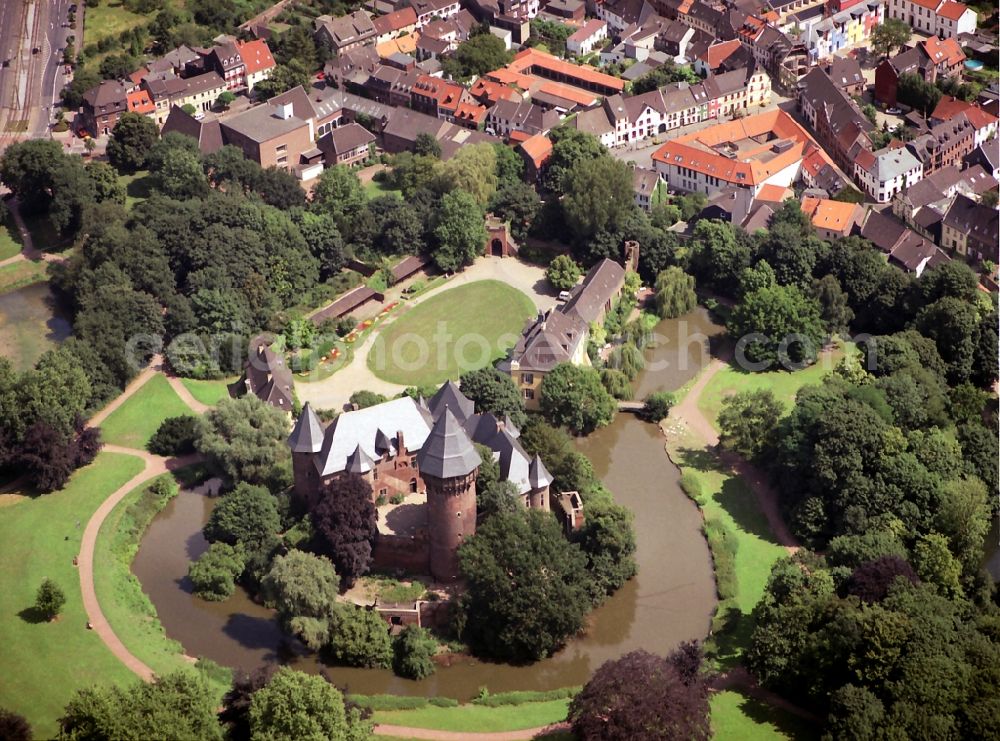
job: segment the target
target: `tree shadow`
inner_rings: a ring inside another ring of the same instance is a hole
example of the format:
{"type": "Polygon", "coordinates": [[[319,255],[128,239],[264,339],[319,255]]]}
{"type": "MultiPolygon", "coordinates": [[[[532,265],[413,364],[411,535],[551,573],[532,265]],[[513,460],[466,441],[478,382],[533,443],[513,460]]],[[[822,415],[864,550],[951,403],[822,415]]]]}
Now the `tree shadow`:
{"type": "Polygon", "coordinates": [[[21,610],[17,613],[18,617],[25,622],[31,624],[39,624],[49,622],[48,617],[34,606],[31,606],[21,610]]]}
{"type": "Polygon", "coordinates": [[[772,531],[765,515],[759,508],[756,497],[751,489],[737,474],[733,473],[724,482],[721,490],[716,497],[716,501],[728,512],[735,522],[743,531],[755,535],[765,541],[777,545],[782,545],[772,531]]]}
{"type": "Polygon", "coordinates": [[[789,738],[802,739],[819,739],[819,729],[807,721],[788,712],[772,706],[737,689],[733,691],[741,695],[740,709],[747,716],[759,724],[771,724],[789,738]]]}
{"type": "Polygon", "coordinates": [[[743,612],[735,606],[730,606],[715,619],[712,639],[715,645],[715,656],[723,670],[731,669],[740,663],[743,657],[743,653],[749,645],[754,623],[752,616],[743,612]]]}
{"type": "Polygon", "coordinates": [[[246,649],[268,651],[269,655],[266,660],[272,661],[281,656],[291,656],[299,653],[292,647],[297,641],[284,633],[276,618],[257,617],[239,613],[231,614],[223,627],[223,633],[246,649]]]}

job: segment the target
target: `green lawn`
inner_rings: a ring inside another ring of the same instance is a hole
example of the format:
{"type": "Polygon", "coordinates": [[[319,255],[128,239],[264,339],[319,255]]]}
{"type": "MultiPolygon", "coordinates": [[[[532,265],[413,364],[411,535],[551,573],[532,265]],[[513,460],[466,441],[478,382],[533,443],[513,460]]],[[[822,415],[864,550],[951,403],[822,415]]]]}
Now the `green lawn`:
{"type": "Polygon", "coordinates": [[[130,210],[136,203],[149,197],[151,193],[152,182],[148,170],[139,170],[135,174],[127,175],[119,175],[119,182],[126,188],[126,208],[130,210]]]}
{"type": "Polygon", "coordinates": [[[484,367],[505,354],[508,348],[515,344],[526,319],[534,314],[534,305],[528,297],[513,287],[495,280],[485,280],[466,284],[443,292],[406,311],[385,328],[376,339],[368,358],[368,366],[378,377],[390,382],[408,385],[419,385],[439,383],[449,378],[456,379],[459,373],[484,367]]]}
{"type": "MultiPolygon", "coordinates": [[[[172,495],[159,499],[148,492],[152,479],[131,491],[115,508],[102,525],[95,548],[94,573],[95,587],[103,613],[116,634],[131,652],[159,675],[190,667],[180,644],[166,636],[155,609],[136,578],[131,572],[131,565],[143,534],[155,515],[166,505],[172,495]]],[[[221,695],[229,686],[216,681],[216,691],[221,695]]],[[[165,474],[158,479],[172,481],[171,474],[165,474]]]]}
{"type": "Polygon", "coordinates": [[[819,383],[824,375],[831,371],[845,354],[854,354],[857,348],[852,344],[838,346],[832,352],[821,355],[818,362],[800,371],[793,372],[783,371],[775,371],[756,373],[742,370],[731,363],[727,368],[721,371],[706,385],[697,405],[708,420],[715,424],[725,398],[739,392],[749,390],[768,389],[790,410],[798,390],[806,385],[819,383]]]}
{"type": "Polygon", "coordinates": [[[197,401],[209,406],[213,406],[223,399],[228,398],[229,394],[227,386],[236,379],[232,378],[215,380],[199,380],[184,378],[180,381],[197,401]]]}
{"type": "Polygon", "coordinates": [[[64,490],[32,498],[25,498],[3,508],[0,517],[0,540],[4,551],[0,566],[0,592],[4,608],[0,613],[0,631],[5,643],[0,655],[0,705],[26,716],[33,725],[36,738],[53,738],[57,730],[56,720],[74,690],[97,683],[126,683],[136,679],[107,649],[94,633],[86,629],[86,617],[82,606],[78,573],[72,562],[79,549],[84,526],[101,502],[144,468],[139,458],[102,452],[94,463],[76,473],[64,490]],[[37,622],[31,608],[39,585],[45,576],[56,581],[66,594],[67,602],[60,617],[53,623],[37,622]]]}
{"type": "Polygon", "coordinates": [[[383,183],[373,180],[363,185],[366,197],[370,200],[381,196],[394,195],[402,199],[402,193],[398,190],[390,188],[383,183]]]}
{"type": "MultiPolygon", "coordinates": [[[[19,232],[14,224],[10,223],[9,225],[0,225],[0,260],[6,259],[18,254],[22,248],[19,232]]],[[[9,221],[13,222],[12,217],[9,221]]]]}
{"type": "Polygon", "coordinates": [[[134,395],[111,414],[101,426],[103,439],[109,443],[142,450],[165,418],[193,414],[192,410],[180,399],[170,386],[166,378],[161,375],[155,375],[138,390],[134,395]]]}
{"type": "Polygon", "coordinates": [[[813,739],[817,737],[815,729],[800,719],[782,710],[770,706],[740,692],[728,690],[711,695],[711,721],[713,729],[713,738],[717,741],[776,741],[782,739],[813,739]]]}
{"type": "Polygon", "coordinates": [[[47,264],[40,261],[21,260],[0,268],[0,293],[6,293],[26,286],[45,281],[47,277],[47,264]]]}
{"type": "Polygon", "coordinates": [[[109,37],[117,37],[124,31],[136,28],[150,19],[145,15],[133,13],[125,8],[119,0],[107,0],[96,7],[87,6],[85,10],[85,26],[84,41],[86,45],[99,43],[103,39],[109,37]]]}
{"type": "Polygon", "coordinates": [[[492,707],[470,704],[447,708],[432,706],[411,710],[393,711],[374,711],[373,718],[377,723],[460,732],[485,732],[517,730],[542,726],[561,721],[566,719],[569,699],[492,707]]]}

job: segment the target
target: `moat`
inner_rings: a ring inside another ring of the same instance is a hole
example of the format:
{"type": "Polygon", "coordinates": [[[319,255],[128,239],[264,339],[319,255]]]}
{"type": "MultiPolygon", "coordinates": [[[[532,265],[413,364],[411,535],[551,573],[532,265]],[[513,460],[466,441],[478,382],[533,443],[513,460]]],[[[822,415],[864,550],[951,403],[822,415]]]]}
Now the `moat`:
{"type": "MultiPolygon", "coordinates": [[[[700,513],[678,486],[679,473],[664,453],[664,441],[657,427],[628,414],[619,414],[613,424],[579,441],[579,449],[588,456],[617,501],[635,511],[639,575],[590,615],[587,631],[552,658],[521,668],[462,659],[420,682],[400,679],[388,671],[324,666],[329,678],[353,692],[440,695],[468,700],[484,685],[494,692],[521,689],[543,690],[583,683],[602,662],[639,648],[665,654],[683,640],[705,638],[716,599],[710,554],[700,530],[700,513]]],[[[192,492],[181,492],[150,525],[132,567],[153,603],[168,636],[180,642],[188,655],[203,656],[226,666],[251,669],[265,662],[282,661],[308,671],[318,671],[321,665],[311,657],[298,655],[297,644],[282,632],[271,611],[252,602],[241,590],[224,603],[210,603],[192,596],[186,576],[188,563],[208,547],[200,531],[215,502],[192,492]]],[[[646,353],[648,367],[635,382],[635,397],[640,400],[652,391],[677,389],[693,378],[709,358],[703,342],[678,339],[718,334],[720,329],[700,310],[681,319],[661,322],[655,330],[661,341],[646,353]]]]}

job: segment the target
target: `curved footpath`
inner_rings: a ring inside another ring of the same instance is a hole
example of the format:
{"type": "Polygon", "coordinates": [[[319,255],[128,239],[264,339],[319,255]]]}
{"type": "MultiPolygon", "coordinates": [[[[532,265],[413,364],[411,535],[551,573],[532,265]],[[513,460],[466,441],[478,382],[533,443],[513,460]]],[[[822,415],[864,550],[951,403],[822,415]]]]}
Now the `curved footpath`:
{"type": "Polygon", "coordinates": [[[23,249],[17,254],[0,261],[0,268],[22,261],[40,261],[52,263],[63,262],[67,259],[64,255],[43,252],[34,247],[32,236],[25,223],[20,212],[19,203],[15,197],[8,202],[9,209],[19,233],[23,249]]]}
{"type": "Polygon", "coordinates": [[[760,510],[765,516],[772,532],[779,543],[790,553],[796,552],[801,546],[789,529],[781,514],[777,492],[770,486],[765,475],[758,468],[735,453],[719,450],[719,434],[711,421],[707,419],[698,407],[698,402],[706,386],[717,373],[727,367],[730,358],[724,356],[712,360],[703,370],[680,403],[671,408],[668,419],[671,423],[679,422],[687,427],[705,442],[705,447],[716,455],[735,474],[741,477],[754,493],[760,510]]]}

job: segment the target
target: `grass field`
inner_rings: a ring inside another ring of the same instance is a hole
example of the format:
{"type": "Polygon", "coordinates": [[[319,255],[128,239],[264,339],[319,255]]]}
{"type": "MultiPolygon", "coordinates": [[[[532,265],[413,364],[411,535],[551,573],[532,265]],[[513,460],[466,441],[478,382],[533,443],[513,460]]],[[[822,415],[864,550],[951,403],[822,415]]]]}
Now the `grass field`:
{"type": "Polygon", "coordinates": [[[151,181],[148,170],[140,170],[135,173],[130,175],[119,175],[119,182],[126,188],[126,208],[130,210],[136,203],[149,197],[151,193],[151,181]]]}
{"type": "Polygon", "coordinates": [[[389,195],[394,195],[402,199],[401,191],[389,188],[383,183],[373,180],[363,185],[366,197],[370,200],[380,196],[389,195]]]}
{"type": "Polygon", "coordinates": [[[5,640],[0,656],[0,705],[26,716],[33,725],[36,738],[53,738],[57,732],[56,720],[75,689],[96,683],[129,682],[135,678],[106,648],[95,633],[87,630],[77,571],[72,562],[78,552],[85,523],[102,500],[142,470],[142,463],[137,457],[102,453],[93,464],[75,473],[68,486],[59,492],[23,499],[3,508],[0,517],[0,542],[5,550],[0,565],[0,592],[4,609],[0,611],[0,634],[5,640]],[[39,622],[32,609],[37,588],[45,576],[56,581],[68,598],[61,616],[54,623],[39,622]]]}
{"type": "Polygon", "coordinates": [[[784,711],[765,704],[753,698],[736,691],[728,690],[711,695],[711,720],[713,731],[713,738],[717,741],[777,741],[781,739],[814,739],[818,737],[816,731],[808,724],[784,711]]]}
{"type": "Polygon", "coordinates": [[[374,711],[373,718],[377,723],[460,732],[485,732],[517,730],[542,726],[565,720],[569,703],[568,699],[492,707],[470,704],[447,708],[432,706],[411,710],[393,711],[374,711]]]}
{"type": "Polygon", "coordinates": [[[459,373],[483,367],[500,357],[516,342],[525,320],[534,313],[534,305],[525,294],[499,281],[487,280],[470,283],[445,291],[406,311],[385,328],[376,339],[368,358],[368,366],[376,376],[390,382],[408,385],[439,383],[449,378],[456,379],[459,373]]]}
{"type": "Polygon", "coordinates": [[[804,386],[820,382],[823,376],[830,372],[845,355],[856,353],[856,348],[852,343],[845,346],[839,346],[831,352],[821,355],[818,362],[800,371],[793,372],[777,371],[755,373],[742,370],[731,364],[710,380],[699,399],[698,407],[707,418],[715,425],[725,397],[747,390],[768,389],[790,410],[798,390],[804,386]]]}
{"type": "Polygon", "coordinates": [[[84,41],[86,45],[97,44],[103,39],[109,37],[117,38],[123,31],[130,30],[148,21],[150,17],[134,13],[124,8],[120,0],[108,0],[95,7],[86,6],[85,15],[85,26],[84,41]]]}
{"type": "Polygon", "coordinates": [[[0,225],[0,260],[6,259],[18,254],[21,250],[22,246],[19,233],[15,225],[12,223],[8,225],[0,225]]]}
{"type": "Polygon", "coordinates": [[[189,407],[180,399],[170,386],[166,378],[161,375],[155,375],[140,388],[137,392],[110,415],[101,426],[103,440],[109,443],[143,450],[147,442],[156,431],[164,419],[193,413],[189,407]]]}
{"type": "Polygon", "coordinates": [[[40,261],[21,260],[0,268],[0,293],[10,292],[26,286],[45,281],[47,277],[47,264],[40,261]]]}
{"type": "Polygon", "coordinates": [[[227,385],[231,383],[236,379],[232,378],[213,380],[201,380],[182,378],[181,382],[197,401],[209,406],[213,406],[223,399],[229,397],[227,385]]]}

